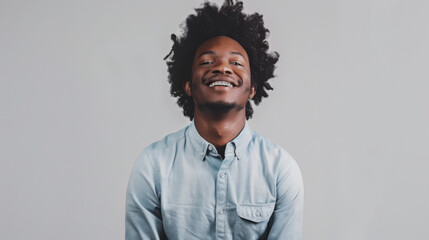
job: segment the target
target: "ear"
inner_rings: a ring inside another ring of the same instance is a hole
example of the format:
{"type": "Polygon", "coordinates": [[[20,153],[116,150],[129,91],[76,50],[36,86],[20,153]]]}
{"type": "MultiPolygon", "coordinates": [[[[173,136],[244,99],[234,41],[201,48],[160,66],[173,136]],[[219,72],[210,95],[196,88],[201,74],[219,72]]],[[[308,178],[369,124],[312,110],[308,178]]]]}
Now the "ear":
{"type": "Polygon", "coordinates": [[[256,93],[257,85],[255,84],[251,86],[250,91],[249,99],[253,99],[253,98],[256,93]]]}
{"type": "Polygon", "coordinates": [[[191,85],[190,81],[185,81],[184,86],[185,93],[189,96],[193,95],[191,93],[191,85]]]}

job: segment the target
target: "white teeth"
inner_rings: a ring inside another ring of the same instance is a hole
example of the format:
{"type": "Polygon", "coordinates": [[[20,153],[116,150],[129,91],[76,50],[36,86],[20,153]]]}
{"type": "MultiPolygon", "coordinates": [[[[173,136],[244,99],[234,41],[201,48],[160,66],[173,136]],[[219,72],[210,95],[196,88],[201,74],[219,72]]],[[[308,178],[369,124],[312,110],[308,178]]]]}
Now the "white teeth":
{"type": "Polygon", "coordinates": [[[221,86],[232,87],[234,86],[230,83],[225,81],[216,81],[212,83],[208,86],[210,87],[217,86],[221,86]]]}

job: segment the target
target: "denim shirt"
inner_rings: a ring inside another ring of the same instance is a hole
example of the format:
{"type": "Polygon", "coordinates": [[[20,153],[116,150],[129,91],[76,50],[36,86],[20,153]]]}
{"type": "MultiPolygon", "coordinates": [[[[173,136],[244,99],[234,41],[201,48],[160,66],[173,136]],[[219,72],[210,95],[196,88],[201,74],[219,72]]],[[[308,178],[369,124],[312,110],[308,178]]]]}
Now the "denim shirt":
{"type": "Polygon", "coordinates": [[[186,240],[197,239],[269,239],[302,240],[303,200],[304,193],[301,173],[295,160],[282,148],[250,130],[246,123],[239,135],[226,145],[224,160],[218,153],[215,147],[200,136],[193,122],[188,126],[145,148],[134,164],[129,181],[126,199],[126,240],[151,239],[182,239],[186,240]]]}

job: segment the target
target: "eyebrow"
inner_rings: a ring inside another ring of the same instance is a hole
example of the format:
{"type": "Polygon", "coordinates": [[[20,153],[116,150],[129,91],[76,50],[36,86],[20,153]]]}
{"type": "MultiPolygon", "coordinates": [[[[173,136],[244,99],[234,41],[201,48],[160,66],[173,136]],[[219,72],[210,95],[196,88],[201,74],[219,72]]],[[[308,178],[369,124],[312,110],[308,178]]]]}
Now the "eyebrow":
{"type": "MultiPolygon", "coordinates": [[[[213,51],[206,51],[202,53],[198,56],[198,58],[204,55],[213,55],[216,53],[213,51]]],[[[230,54],[234,55],[238,55],[244,58],[244,57],[241,53],[237,52],[230,52],[230,54]]]]}
{"type": "Polygon", "coordinates": [[[231,52],[231,54],[236,55],[238,55],[244,58],[244,57],[241,53],[237,52],[231,52]]]}

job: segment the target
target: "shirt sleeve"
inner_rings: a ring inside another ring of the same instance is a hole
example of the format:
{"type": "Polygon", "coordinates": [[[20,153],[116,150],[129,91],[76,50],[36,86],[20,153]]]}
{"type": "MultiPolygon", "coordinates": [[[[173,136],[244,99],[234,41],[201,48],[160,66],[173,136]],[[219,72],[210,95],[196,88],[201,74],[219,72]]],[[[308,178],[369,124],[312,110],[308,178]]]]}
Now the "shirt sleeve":
{"type": "Polygon", "coordinates": [[[304,191],[302,176],[299,167],[293,158],[287,154],[286,161],[282,161],[284,162],[283,166],[279,168],[279,173],[277,183],[277,196],[275,208],[269,224],[270,228],[268,239],[271,240],[279,239],[292,240],[302,240],[303,211],[304,191]]]}
{"type": "Polygon", "coordinates": [[[128,185],[126,197],[125,239],[127,240],[166,239],[162,224],[162,218],[160,208],[160,203],[158,187],[159,171],[156,167],[152,158],[144,151],[138,158],[135,163],[131,173],[128,185]]]}

